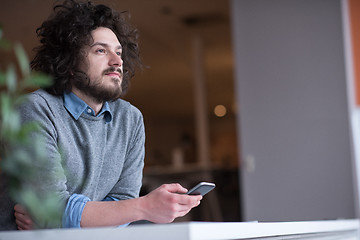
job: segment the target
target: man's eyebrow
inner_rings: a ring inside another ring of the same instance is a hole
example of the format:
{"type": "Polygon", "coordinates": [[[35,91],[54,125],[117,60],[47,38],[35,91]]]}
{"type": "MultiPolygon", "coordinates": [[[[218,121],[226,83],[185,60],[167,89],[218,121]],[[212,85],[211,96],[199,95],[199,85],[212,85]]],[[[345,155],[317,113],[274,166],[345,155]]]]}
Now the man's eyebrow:
{"type": "MultiPolygon", "coordinates": [[[[89,46],[92,47],[99,45],[105,47],[109,47],[110,45],[106,43],[98,42],[96,42],[91,45],[89,46]]],[[[122,49],[122,47],[123,46],[120,45],[116,46],[116,49],[122,49]]]]}

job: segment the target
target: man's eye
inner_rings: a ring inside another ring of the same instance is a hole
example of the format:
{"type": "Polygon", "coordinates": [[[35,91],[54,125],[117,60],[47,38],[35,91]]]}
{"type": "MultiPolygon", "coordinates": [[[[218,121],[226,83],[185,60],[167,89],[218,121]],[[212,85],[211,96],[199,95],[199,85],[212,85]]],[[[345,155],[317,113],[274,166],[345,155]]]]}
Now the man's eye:
{"type": "Polygon", "coordinates": [[[105,53],[105,49],[99,49],[95,52],[101,53],[105,53]]]}
{"type": "Polygon", "coordinates": [[[123,54],[120,52],[116,52],[117,55],[120,56],[123,54]]]}

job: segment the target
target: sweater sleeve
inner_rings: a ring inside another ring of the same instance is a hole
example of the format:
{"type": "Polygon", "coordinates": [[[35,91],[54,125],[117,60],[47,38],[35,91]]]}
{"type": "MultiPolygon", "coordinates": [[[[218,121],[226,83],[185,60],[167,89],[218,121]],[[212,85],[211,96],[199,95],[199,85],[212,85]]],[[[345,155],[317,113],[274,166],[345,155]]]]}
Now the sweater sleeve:
{"type": "MultiPolygon", "coordinates": [[[[20,106],[19,110],[23,124],[33,122],[38,123],[40,127],[38,131],[34,132],[31,137],[32,139],[36,139],[42,143],[42,153],[39,157],[33,145],[24,149],[32,160],[34,168],[37,170],[36,178],[31,186],[35,191],[46,194],[50,192],[55,193],[58,198],[60,209],[63,212],[70,196],[66,185],[67,179],[61,161],[62,161],[62,157],[57,145],[57,135],[55,127],[55,117],[48,104],[48,102],[39,95],[34,93],[29,96],[28,101],[20,106]]],[[[37,223],[40,228],[46,227],[46,223],[37,223]]]]}

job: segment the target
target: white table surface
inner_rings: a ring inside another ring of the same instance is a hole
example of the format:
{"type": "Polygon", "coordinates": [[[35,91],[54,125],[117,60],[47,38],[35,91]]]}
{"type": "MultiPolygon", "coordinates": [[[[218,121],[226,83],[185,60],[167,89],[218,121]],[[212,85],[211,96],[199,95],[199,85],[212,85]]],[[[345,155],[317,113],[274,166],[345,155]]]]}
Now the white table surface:
{"type": "Polygon", "coordinates": [[[224,222],[220,223],[212,222],[192,222],[165,224],[152,224],[136,225],[123,228],[102,228],[80,229],[60,229],[46,230],[24,231],[6,231],[0,232],[0,240],[18,240],[47,239],[58,240],[85,239],[89,240],[108,239],[114,240],[115,239],[176,240],[205,240],[238,239],[269,237],[287,235],[321,233],[330,233],[355,230],[359,231],[359,220],[353,220],[319,221],[299,222],[280,222],[268,223],[246,222],[224,222]]]}

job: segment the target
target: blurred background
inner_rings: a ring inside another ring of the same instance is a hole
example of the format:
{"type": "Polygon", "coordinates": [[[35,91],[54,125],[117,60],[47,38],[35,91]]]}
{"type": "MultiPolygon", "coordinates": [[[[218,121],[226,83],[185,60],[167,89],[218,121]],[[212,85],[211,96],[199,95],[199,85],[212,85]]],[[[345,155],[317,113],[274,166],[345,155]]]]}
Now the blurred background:
{"type": "MultiPolygon", "coordinates": [[[[120,11],[128,11],[129,21],[138,28],[140,35],[140,48],[145,67],[143,71],[137,73],[125,98],[143,112],[146,129],[146,153],[142,195],[163,183],[178,182],[189,188],[201,181],[214,181],[218,187],[204,198],[201,205],[179,221],[281,221],[353,218],[358,215],[358,192],[356,142],[352,114],[358,111],[354,93],[356,76],[354,72],[358,63],[352,57],[353,49],[354,21],[350,16],[351,10],[359,14],[357,1],[323,0],[234,0],[230,1],[204,0],[96,0],[120,11]]],[[[21,41],[31,59],[33,55],[32,49],[39,44],[34,30],[47,18],[56,1],[23,0],[11,1],[0,0],[0,23],[4,29],[4,37],[12,41],[21,41]]],[[[12,54],[1,54],[0,67],[5,68],[13,59],[12,54]]]]}

